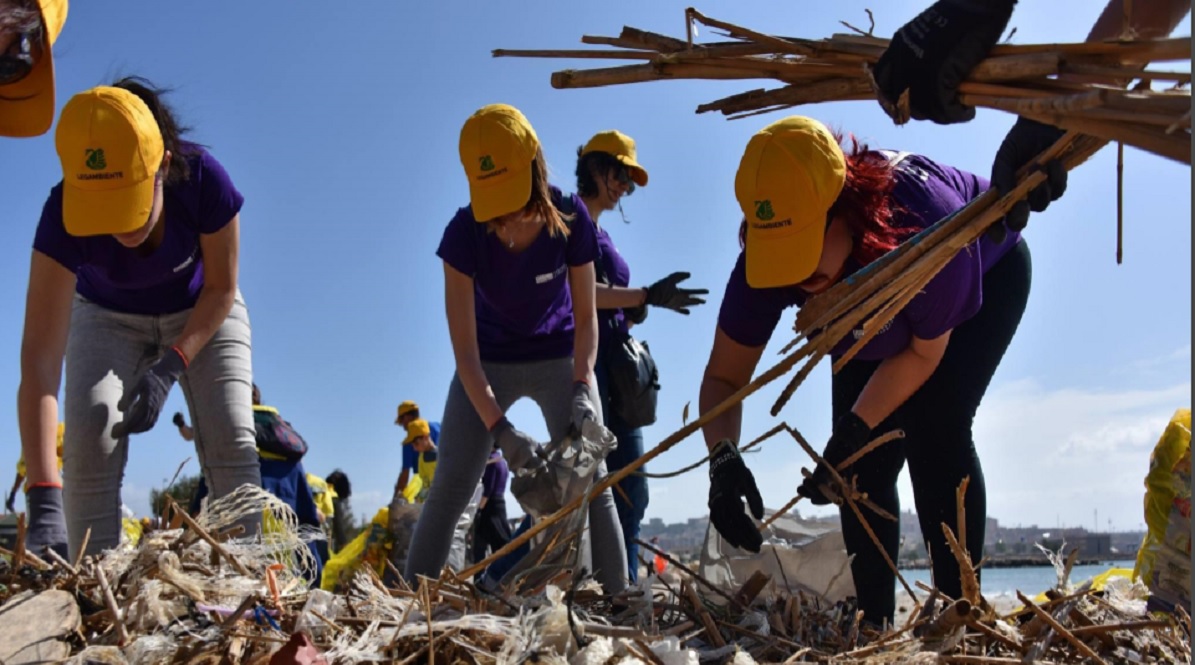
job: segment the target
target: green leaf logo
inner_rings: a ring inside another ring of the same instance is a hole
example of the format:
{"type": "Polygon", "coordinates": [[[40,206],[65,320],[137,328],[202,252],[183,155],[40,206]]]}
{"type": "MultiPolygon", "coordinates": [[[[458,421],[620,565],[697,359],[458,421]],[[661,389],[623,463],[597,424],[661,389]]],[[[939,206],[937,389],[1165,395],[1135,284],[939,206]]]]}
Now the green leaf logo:
{"type": "Polygon", "coordinates": [[[775,216],[770,199],[769,200],[755,201],[756,211],[757,218],[763,221],[771,220],[775,216]]]}
{"type": "Polygon", "coordinates": [[[492,156],[486,155],[480,158],[480,167],[481,171],[485,172],[492,171],[495,167],[492,156]]]}
{"type": "Polygon", "coordinates": [[[106,162],[103,149],[102,148],[94,149],[89,148],[84,150],[87,154],[86,165],[90,170],[101,170],[106,168],[106,162]]]}

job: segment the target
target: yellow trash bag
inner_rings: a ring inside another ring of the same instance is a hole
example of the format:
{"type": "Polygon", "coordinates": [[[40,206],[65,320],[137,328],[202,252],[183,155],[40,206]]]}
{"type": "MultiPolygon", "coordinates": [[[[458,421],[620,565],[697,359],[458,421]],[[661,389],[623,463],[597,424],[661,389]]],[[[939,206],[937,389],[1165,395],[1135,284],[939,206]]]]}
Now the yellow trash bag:
{"type": "Polygon", "coordinates": [[[402,492],[404,499],[410,504],[414,504],[424,488],[424,482],[422,477],[416,474],[410,477],[406,486],[402,492]]]}
{"type": "Polygon", "coordinates": [[[1143,579],[1148,583],[1154,570],[1158,552],[1165,542],[1167,529],[1176,500],[1183,501],[1182,494],[1188,494],[1186,498],[1189,504],[1189,489],[1176,486],[1184,483],[1175,481],[1176,466],[1190,451],[1192,410],[1184,408],[1176,411],[1152,453],[1150,460],[1150,469],[1145,480],[1146,491],[1144,501],[1144,512],[1148,530],[1139,549],[1132,579],[1143,579]]]}
{"type": "MultiPolygon", "coordinates": [[[[1094,591],[1103,591],[1113,579],[1121,578],[1132,581],[1134,569],[1113,567],[1091,578],[1091,589],[1094,591]]],[[[1035,603],[1041,604],[1050,600],[1046,593],[1042,592],[1033,599],[1035,603]]]]}
{"type": "Polygon", "coordinates": [[[384,507],[377,512],[368,527],[337,553],[325,564],[321,581],[321,589],[331,592],[336,591],[338,585],[348,583],[363,564],[371,566],[380,577],[384,573],[386,560],[393,545],[393,538],[388,528],[389,516],[389,507],[384,507]]]}
{"type": "Polygon", "coordinates": [[[122,534],[126,543],[130,546],[136,546],[143,534],[143,527],[141,522],[134,518],[122,517],[122,534]]]}

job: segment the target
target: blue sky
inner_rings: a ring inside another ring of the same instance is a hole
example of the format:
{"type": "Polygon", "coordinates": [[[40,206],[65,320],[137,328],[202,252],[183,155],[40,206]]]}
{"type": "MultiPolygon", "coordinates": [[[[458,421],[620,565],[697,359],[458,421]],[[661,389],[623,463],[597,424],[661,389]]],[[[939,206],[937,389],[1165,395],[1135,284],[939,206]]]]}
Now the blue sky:
{"type": "MultiPolygon", "coordinates": [[[[441,264],[434,253],[444,226],[468,195],[456,149],[460,126],[473,109],[501,101],[521,108],[538,131],[557,183],[571,191],[576,147],[597,131],[616,127],[635,138],[652,183],[624,202],[629,226],[614,216],[604,219],[639,285],[681,269],[712,291],[711,303],[687,317],[657,310],[637,333],[650,343],[663,373],[659,422],[645,433],[650,446],[681,425],[683,405],[696,399],[725,281],[737,255],[738,208],[733,195],[733,175],[748,137],[779,114],[731,122],[692,112],[698,103],[772,83],[686,81],[558,92],[548,85],[552,70],[605,63],[490,58],[493,48],[577,48],[581,34],[617,35],[623,24],[683,36],[683,2],[359,2],[333,11],[328,3],[264,1],[249,3],[74,2],[57,50],[59,108],[71,94],[134,73],[175,88],[174,107],[228,170],[247,200],[242,213],[241,284],[253,322],[255,374],[267,402],[278,407],[313,446],[304,463],[321,476],[340,466],[353,480],[357,513],[371,513],[388,501],[399,466],[401,433],[392,423],[397,402],[414,398],[432,418],[441,413],[453,366],[443,307],[441,264]]],[[[990,514],[1005,523],[1092,524],[1097,509],[1101,528],[1138,528],[1149,451],[1174,409],[1191,404],[1191,202],[1190,169],[1131,149],[1125,152],[1125,264],[1115,264],[1115,152],[1109,148],[1071,176],[1069,193],[1028,227],[1036,272],[1028,312],[975,423],[987,480],[990,514]]],[[[0,140],[0,180],[10,241],[0,251],[0,347],[0,370],[14,402],[30,244],[45,196],[60,176],[52,133],[32,140],[0,140]]],[[[985,175],[1012,116],[984,110],[967,126],[893,125],[873,102],[811,106],[801,111],[883,147],[910,150],[985,175]]],[[[708,15],[764,30],[815,38],[842,31],[839,19],[866,26],[865,2],[790,2],[711,2],[697,7],[708,15]]],[[[184,406],[176,389],[156,430],[133,439],[125,486],[125,503],[143,513],[149,488],[163,485],[183,459],[194,454],[169,424],[169,414],[184,406]]],[[[1083,40],[1102,2],[1021,3],[1013,20],[1017,43],[1083,40]]],[[[792,496],[806,458],[793,444],[777,440],[750,458],[768,506],[778,507],[792,496]]],[[[816,370],[781,416],[818,445],[829,435],[829,365],[816,370]]],[[[707,480],[703,471],[653,485],[648,516],[673,521],[705,513],[707,480]]],[[[746,404],[744,437],[753,437],[775,424],[766,412],[782,386],[773,384],[746,404]]],[[[887,2],[877,14],[876,34],[887,35],[922,8],[924,2],[887,2]]],[[[694,436],[657,460],[655,471],[678,469],[704,454],[694,436]]],[[[3,458],[16,462],[18,440],[15,408],[0,409],[3,458]]],[[[535,436],[547,436],[537,409],[527,401],[512,408],[511,421],[535,436]]],[[[788,336],[778,332],[762,362],[771,363],[788,336]]],[[[905,508],[912,506],[906,479],[902,481],[905,508]]],[[[1189,19],[1175,34],[1190,35],[1189,19]]]]}

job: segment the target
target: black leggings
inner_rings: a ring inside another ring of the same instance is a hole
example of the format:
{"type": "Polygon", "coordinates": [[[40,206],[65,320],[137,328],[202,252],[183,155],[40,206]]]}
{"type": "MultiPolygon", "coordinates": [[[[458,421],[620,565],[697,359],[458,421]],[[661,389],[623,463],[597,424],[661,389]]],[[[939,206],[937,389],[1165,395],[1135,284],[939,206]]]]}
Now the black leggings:
{"type": "MultiPolygon", "coordinates": [[[[954,329],[941,363],[925,384],[874,431],[876,436],[894,429],[904,429],[906,437],[886,444],[854,465],[859,489],[880,507],[900,517],[896,480],[907,458],[921,530],[930,554],[936,588],[954,599],[961,595],[959,566],[947,547],[941,524],[946,523],[957,533],[956,489],[964,477],[971,477],[966,496],[966,546],[974,563],[982,558],[986,517],[986,489],[972,434],[972,421],[994,374],[1020,323],[1030,289],[1032,260],[1024,240],[1011,249],[983,278],[983,305],[976,315],[954,329]]],[[[847,551],[854,556],[852,568],[858,599],[867,620],[877,623],[893,619],[895,608],[895,576],[853,512],[844,505],[840,513],[847,551]]],[[[879,362],[856,360],[848,363],[832,380],[833,412],[835,420],[851,409],[879,362]]],[[[863,514],[893,561],[897,558],[900,536],[898,523],[882,519],[861,506],[863,514]]]]}

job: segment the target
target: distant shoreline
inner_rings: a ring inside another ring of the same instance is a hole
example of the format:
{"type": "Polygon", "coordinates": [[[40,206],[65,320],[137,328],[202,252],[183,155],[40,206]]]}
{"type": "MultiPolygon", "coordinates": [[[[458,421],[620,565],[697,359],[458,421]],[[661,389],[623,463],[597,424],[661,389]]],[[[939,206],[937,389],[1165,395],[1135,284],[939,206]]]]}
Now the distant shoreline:
{"type": "MultiPolygon", "coordinates": [[[[989,559],[985,560],[982,567],[986,569],[1009,568],[1052,567],[1051,563],[1043,557],[1018,557],[1013,558],[989,559]]],[[[1133,557],[1126,557],[1122,555],[1113,557],[1088,557],[1076,559],[1075,566],[1096,565],[1107,563],[1132,561],[1133,557]]],[[[898,562],[898,567],[903,570],[926,570],[930,568],[928,561],[922,560],[898,562]]]]}

